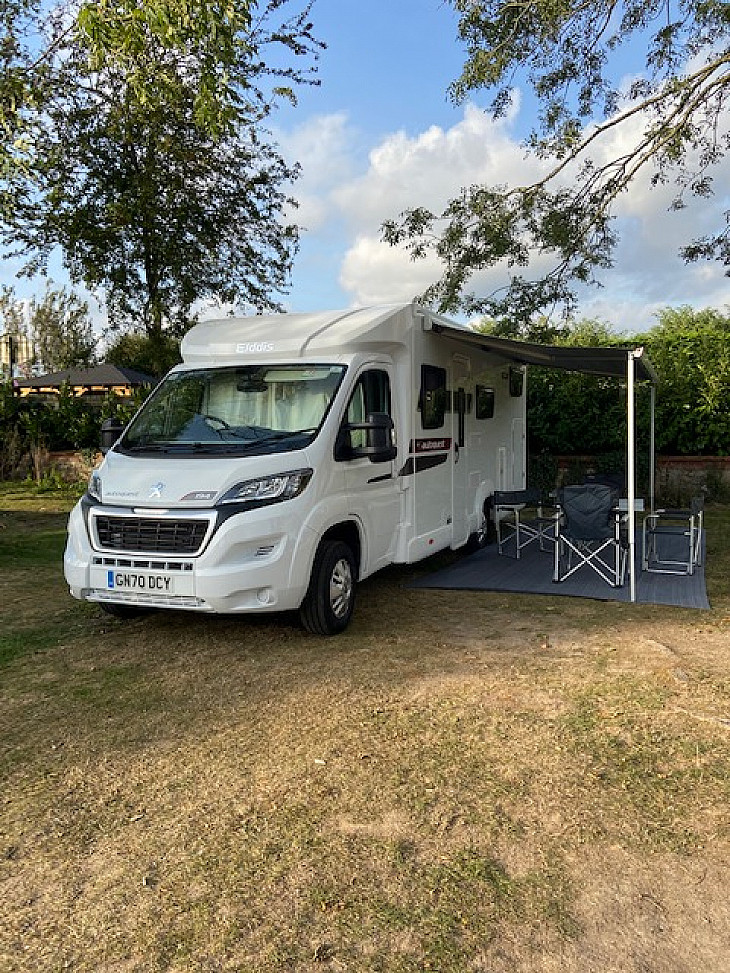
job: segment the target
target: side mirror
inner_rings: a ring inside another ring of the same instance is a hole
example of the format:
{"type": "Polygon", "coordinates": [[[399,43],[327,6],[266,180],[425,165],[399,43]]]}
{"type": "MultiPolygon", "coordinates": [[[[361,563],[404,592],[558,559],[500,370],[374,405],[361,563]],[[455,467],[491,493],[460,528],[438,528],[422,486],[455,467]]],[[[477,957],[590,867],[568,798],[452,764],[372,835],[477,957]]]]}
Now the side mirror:
{"type": "Polygon", "coordinates": [[[369,458],[372,463],[385,462],[395,459],[397,452],[393,439],[394,424],[392,418],[384,413],[374,413],[368,415],[366,421],[362,423],[351,423],[344,427],[348,430],[364,430],[366,434],[366,445],[352,447],[349,458],[369,458]]]}
{"type": "Polygon", "coordinates": [[[105,455],[118,439],[124,428],[124,424],[116,417],[106,419],[102,424],[101,429],[101,434],[100,451],[105,455]]]}

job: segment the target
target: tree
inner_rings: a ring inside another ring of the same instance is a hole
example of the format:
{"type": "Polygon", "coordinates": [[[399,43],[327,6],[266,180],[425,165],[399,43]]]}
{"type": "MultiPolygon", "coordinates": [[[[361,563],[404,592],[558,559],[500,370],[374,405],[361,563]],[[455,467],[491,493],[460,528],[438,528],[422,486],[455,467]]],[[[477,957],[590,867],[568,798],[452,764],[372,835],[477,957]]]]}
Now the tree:
{"type": "Polygon", "coordinates": [[[20,368],[21,373],[29,371],[33,364],[34,354],[32,338],[29,332],[26,312],[23,302],[18,300],[12,288],[6,285],[0,289],[0,320],[3,329],[0,338],[0,364],[4,370],[7,365],[7,376],[13,378],[15,366],[20,368]]]}
{"type": "MultiPolygon", "coordinates": [[[[42,271],[52,250],[59,245],[72,279],[103,295],[113,327],[142,327],[150,339],[162,346],[165,333],[181,334],[194,318],[193,305],[202,298],[247,302],[260,309],[276,307],[275,294],[283,292],[297,242],[297,228],[286,221],[287,187],[297,175],[268,140],[263,125],[278,97],[293,96],[292,86],[309,79],[309,68],[267,65],[264,59],[317,57],[307,7],[280,23],[279,19],[290,0],[269,0],[260,4],[235,2],[227,7],[197,1],[184,6],[167,0],[124,0],[112,10],[104,3],[85,3],[72,23],[62,17],[48,27],[41,61],[32,62],[32,44],[15,56],[34,80],[26,100],[13,116],[31,148],[6,177],[3,239],[32,254],[26,273],[42,271]],[[190,26],[198,13],[203,20],[190,26]]],[[[40,33],[40,12],[24,3],[25,15],[40,33]]],[[[0,89],[19,73],[7,68],[0,89]]]]}
{"type": "MultiPolygon", "coordinates": [[[[655,421],[657,453],[685,455],[730,455],[730,416],[727,405],[730,400],[730,316],[713,309],[696,310],[684,307],[664,309],[657,314],[658,323],[643,335],[632,336],[631,345],[643,344],[658,376],[655,421]]],[[[613,379],[531,367],[527,387],[528,428],[530,451],[533,460],[546,454],[591,455],[605,471],[622,466],[625,449],[625,386],[613,379]]],[[[604,322],[585,319],[566,322],[548,343],[587,346],[624,346],[625,338],[612,332],[604,322]]],[[[636,429],[639,461],[642,465],[648,455],[650,395],[642,388],[637,398],[636,429]]]]}
{"type": "MultiPolygon", "coordinates": [[[[529,149],[546,163],[545,176],[528,186],[468,186],[438,214],[419,206],[384,224],[384,238],[395,245],[406,245],[416,259],[435,249],[446,269],[425,297],[444,310],[464,309],[527,320],[534,312],[562,305],[568,313],[574,308],[576,285],[595,281],[596,270],[609,267],[617,237],[613,222],[616,200],[642,172],[650,171],[653,184],[672,182],[676,185],[675,208],[687,206],[691,197],[712,194],[712,169],[727,152],[730,137],[722,122],[730,91],[730,5],[720,0],[681,0],[672,6],[664,0],[598,0],[592,3],[546,2],[542,0],[449,0],[459,13],[459,33],[468,55],[461,77],[452,85],[451,95],[457,102],[483,87],[494,92],[491,110],[498,117],[509,108],[514,85],[521,82],[532,88],[540,105],[539,122],[528,141],[529,149]],[[625,89],[618,88],[616,62],[622,48],[632,43],[646,49],[645,70],[625,89]],[[480,297],[464,293],[477,270],[503,265],[510,283],[501,291],[480,297]],[[527,279],[524,269],[535,254],[553,255],[552,269],[537,279],[527,279]],[[601,162],[596,149],[618,130],[622,134],[623,153],[601,162]]],[[[686,260],[717,259],[730,266],[730,213],[725,212],[714,232],[700,240],[688,241],[682,252],[686,260]]]]}
{"type": "Polygon", "coordinates": [[[16,335],[24,335],[26,332],[25,321],[25,317],[23,305],[17,298],[12,288],[5,284],[0,291],[0,317],[2,320],[4,333],[16,335]]]}
{"type": "Polygon", "coordinates": [[[475,330],[485,334],[512,339],[519,339],[531,342],[545,344],[554,344],[559,343],[561,338],[567,338],[571,332],[573,325],[569,323],[556,323],[549,317],[542,315],[530,320],[520,321],[513,318],[504,318],[497,320],[486,317],[473,326],[475,330]]]}
{"type": "Polygon", "coordinates": [[[30,307],[30,322],[38,364],[45,373],[74,368],[87,368],[96,362],[96,341],[87,303],[66,288],[56,289],[49,284],[41,301],[32,300],[30,307]]]}
{"type": "Polygon", "coordinates": [[[171,336],[164,336],[163,341],[154,343],[143,334],[129,332],[118,336],[107,350],[104,357],[106,362],[122,367],[130,368],[150,376],[160,377],[181,360],[180,355],[179,342],[171,336]]]}
{"type": "Polygon", "coordinates": [[[12,287],[5,286],[0,293],[0,315],[3,319],[6,333],[14,335],[18,342],[18,347],[24,349],[27,371],[35,364],[45,372],[59,371],[64,369],[90,367],[96,360],[96,340],[87,304],[73,292],[64,287],[57,289],[48,282],[43,298],[39,300],[35,298],[27,302],[18,299],[12,287]]]}
{"type": "MultiPolygon", "coordinates": [[[[25,138],[36,115],[54,94],[59,58],[74,44],[87,53],[89,69],[99,71],[113,67],[125,74],[136,99],[143,103],[164,102],[165,91],[147,69],[142,56],[150,44],[165,50],[174,57],[196,65],[195,77],[189,76],[194,86],[194,112],[203,129],[215,132],[235,115],[235,82],[231,77],[239,62],[241,48],[253,26],[253,12],[258,5],[257,0],[234,0],[225,6],[205,0],[118,0],[113,4],[89,2],[72,5],[45,6],[38,0],[4,0],[0,12],[4,40],[0,48],[0,174],[8,175],[23,167],[28,146],[25,138]]],[[[297,31],[292,30],[287,42],[294,42],[297,31]]],[[[281,7],[282,0],[269,7],[281,7]]]]}
{"type": "Polygon", "coordinates": [[[659,378],[656,411],[657,447],[660,452],[682,454],[730,455],[730,414],[728,410],[730,399],[730,316],[713,309],[695,310],[689,307],[667,308],[657,314],[658,324],[643,336],[649,356],[656,367],[659,378]]]}

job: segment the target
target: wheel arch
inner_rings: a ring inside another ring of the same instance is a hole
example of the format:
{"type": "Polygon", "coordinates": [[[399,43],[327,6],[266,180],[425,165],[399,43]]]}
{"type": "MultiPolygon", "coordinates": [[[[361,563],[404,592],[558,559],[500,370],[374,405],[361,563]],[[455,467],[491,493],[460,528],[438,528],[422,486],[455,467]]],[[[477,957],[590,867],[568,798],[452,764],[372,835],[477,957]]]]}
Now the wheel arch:
{"type": "Polygon", "coordinates": [[[353,520],[347,520],[331,526],[322,534],[317,545],[318,550],[324,540],[336,540],[346,543],[351,550],[355,559],[358,579],[361,572],[363,546],[359,524],[353,520]]]}

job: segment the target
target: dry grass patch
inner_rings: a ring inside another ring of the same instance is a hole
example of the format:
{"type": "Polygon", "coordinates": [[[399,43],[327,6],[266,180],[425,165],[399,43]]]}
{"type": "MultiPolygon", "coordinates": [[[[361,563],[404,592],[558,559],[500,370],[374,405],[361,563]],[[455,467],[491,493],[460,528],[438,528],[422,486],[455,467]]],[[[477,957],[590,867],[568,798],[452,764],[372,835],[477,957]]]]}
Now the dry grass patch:
{"type": "Polygon", "coordinates": [[[62,532],[55,534],[55,564],[46,564],[49,541],[39,542],[36,565],[3,563],[2,638],[15,640],[3,666],[0,702],[0,968],[18,970],[261,971],[632,971],[728,970],[730,931],[726,903],[730,798],[727,591],[715,578],[718,606],[711,613],[487,594],[413,591],[403,587],[412,570],[390,570],[364,585],[353,627],[334,641],[305,637],[289,618],[250,620],[161,614],[123,624],[69,601],[58,573],[62,532]],[[43,579],[42,611],[27,589],[31,576],[43,579]]]}

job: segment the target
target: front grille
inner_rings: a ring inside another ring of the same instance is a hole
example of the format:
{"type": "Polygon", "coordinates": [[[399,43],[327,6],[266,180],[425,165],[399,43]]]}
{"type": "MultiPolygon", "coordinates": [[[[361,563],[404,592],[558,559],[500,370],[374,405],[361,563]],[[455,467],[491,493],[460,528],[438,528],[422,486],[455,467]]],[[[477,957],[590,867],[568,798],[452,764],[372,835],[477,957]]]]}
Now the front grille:
{"type": "Polygon", "coordinates": [[[194,555],[201,547],[209,524],[207,520],[177,519],[160,519],[135,517],[97,516],[96,525],[99,543],[102,548],[120,551],[194,555]]]}

